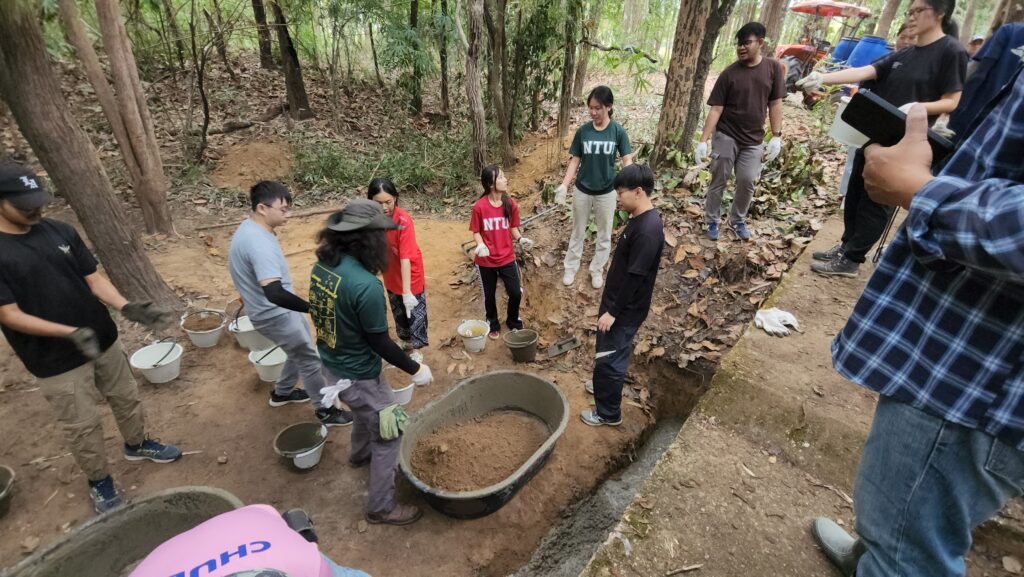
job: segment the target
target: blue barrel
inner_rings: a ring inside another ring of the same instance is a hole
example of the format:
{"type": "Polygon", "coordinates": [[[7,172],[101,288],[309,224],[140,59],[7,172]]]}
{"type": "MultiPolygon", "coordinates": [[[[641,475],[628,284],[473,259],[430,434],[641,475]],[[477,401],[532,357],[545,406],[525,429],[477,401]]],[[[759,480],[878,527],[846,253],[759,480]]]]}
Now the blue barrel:
{"type": "Polygon", "coordinates": [[[876,36],[869,36],[867,35],[862,37],[850,54],[846,64],[851,67],[859,67],[871,64],[871,63],[892,51],[886,39],[876,36]]]}
{"type": "Polygon", "coordinates": [[[832,54],[833,61],[839,63],[847,61],[850,55],[859,42],[859,38],[847,37],[843,37],[835,47],[832,54]]]}

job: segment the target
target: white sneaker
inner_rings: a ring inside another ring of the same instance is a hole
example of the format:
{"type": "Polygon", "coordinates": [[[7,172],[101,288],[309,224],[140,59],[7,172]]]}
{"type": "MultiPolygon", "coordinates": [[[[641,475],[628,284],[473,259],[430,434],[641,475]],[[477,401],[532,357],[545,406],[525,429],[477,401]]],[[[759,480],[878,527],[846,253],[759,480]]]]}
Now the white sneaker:
{"type": "Polygon", "coordinates": [[[603,276],[599,274],[591,274],[592,285],[594,289],[598,289],[602,288],[603,284],[603,276]]]}
{"type": "Polygon", "coordinates": [[[562,281],[564,286],[571,286],[575,281],[575,277],[576,273],[571,271],[565,271],[562,281]]]}

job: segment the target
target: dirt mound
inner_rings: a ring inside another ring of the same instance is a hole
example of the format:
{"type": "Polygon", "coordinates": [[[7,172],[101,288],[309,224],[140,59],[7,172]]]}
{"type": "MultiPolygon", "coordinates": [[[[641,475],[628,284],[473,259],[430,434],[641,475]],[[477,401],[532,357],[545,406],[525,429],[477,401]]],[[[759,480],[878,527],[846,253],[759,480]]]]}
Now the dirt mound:
{"type": "Polygon", "coordinates": [[[491,412],[470,421],[446,427],[423,439],[416,448],[411,461],[412,468],[417,477],[435,487],[449,491],[469,491],[479,489],[502,481],[514,472],[540,447],[550,434],[544,423],[535,417],[520,411],[503,410],[491,412]]]}
{"type": "Polygon", "coordinates": [[[219,328],[224,322],[222,316],[216,313],[200,312],[189,315],[185,320],[183,324],[184,328],[189,331],[198,332],[210,331],[219,328]]]}
{"type": "Polygon", "coordinates": [[[283,180],[290,172],[292,161],[291,150],[287,144],[278,142],[250,142],[230,148],[210,177],[214,184],[219,187],[247,191],[252,185],[261,180],[283,180]]]}

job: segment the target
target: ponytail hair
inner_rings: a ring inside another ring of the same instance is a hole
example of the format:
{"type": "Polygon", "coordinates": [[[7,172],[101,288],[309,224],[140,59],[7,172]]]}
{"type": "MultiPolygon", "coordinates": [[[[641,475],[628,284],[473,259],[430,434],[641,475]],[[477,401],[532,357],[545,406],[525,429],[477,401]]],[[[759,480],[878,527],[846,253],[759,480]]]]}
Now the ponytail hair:
{"type": "Polygon", "coordinates": [[[956,0],[924,0],[935,12],[942,13],[941,27],[944,34],[955,37],[959,37],[959,27],[957,23],[953,18],[956,5],[956,0]]]}
{"type": "MultiPolygon", "coordinates": [[[[483,192],[479,198],[482,198],[490,194],[496,183],[497,177],[501,172],[501,168],[495,164],[484,166],[481,173],[481,183],[483,187],[483,192]]],[[[502,192],[502,205],[504,215],[511,225],[511,216],[512,208],[511,199],[506,192],[502,192]]]]}

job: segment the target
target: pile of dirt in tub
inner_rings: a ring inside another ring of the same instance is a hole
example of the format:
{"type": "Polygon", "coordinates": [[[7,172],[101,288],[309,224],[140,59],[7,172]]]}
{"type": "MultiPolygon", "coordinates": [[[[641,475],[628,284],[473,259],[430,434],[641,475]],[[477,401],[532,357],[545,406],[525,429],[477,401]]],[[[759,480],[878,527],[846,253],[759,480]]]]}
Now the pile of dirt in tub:
{"type": "Polygon", "coordinates": [[[199,312],[187,316],[182,326],[187,330],[195,332],[202,332],[214,330],[221,326],[223,320],[220,314],[210,312],[199,312]]]}
{"type": "Polygon", "coordinates": [[[525,412],[512,410],[493,411],[469,421],[443,427],[421,440],[414,451],[411,461],[412,470],[418,478],[436,488],[448,491],[470,491],[480,489],[502,481],[518,469],[551,435],[543,421],[525,412]]]}

